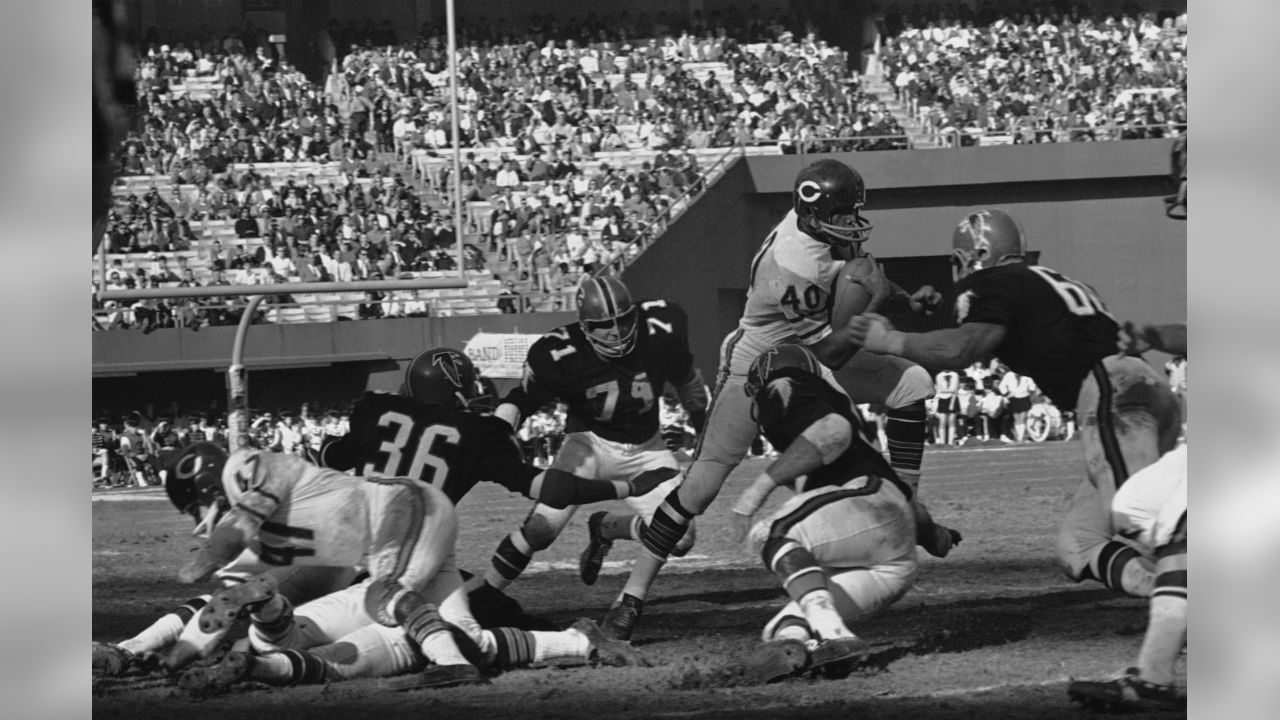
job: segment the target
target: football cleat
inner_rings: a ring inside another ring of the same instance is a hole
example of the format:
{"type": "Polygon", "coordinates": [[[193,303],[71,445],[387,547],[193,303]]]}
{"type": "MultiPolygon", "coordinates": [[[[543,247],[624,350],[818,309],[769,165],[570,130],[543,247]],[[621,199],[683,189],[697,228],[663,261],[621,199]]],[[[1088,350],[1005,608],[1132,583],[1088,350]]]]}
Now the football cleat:
{"type": "Polygon", "coordinates": [[[223,633],[242,615],[275,597],[277,591],[276,580],[270,575],[262,574],[214,594],[202,610],[198,621],[202,630],[207,633],[223,633]]]}
{"type": "Polygon", "coordinates": [[[1176,686],[1151,683],[1140,679],[1138,668],[1130,667],[1114,679],[1099,681],[1071,681],[1068,686],[1068,695],[1071,700],[1090,708],[1107,712],[1150,711],[1185,711],[1187,707],[1187,695],[1176,686]]]}
{"type": "Polygon", "coordinates": [[[117,645],[108,643],[92,642],[92,668],[94,677],[118,677],[124,674],[137,665],[138,659],[134,654],[117,645]]]}
{"type": "Polygon", "coordinates": [[[624,592],[620,601],[610,608],[600,626],[605,637],[612,640],[629,641],[642,612],[645,601],[624,592]]]}
{"type": "Polygon", "coordinates": [[[451,665],[434,665],[416,674],[386,678],[379,681],[379,688],[400,692],[424,689],[443,688],[479,684],[485,682],[480,670],[472,664],[453,664],[451,665]]]}
{"type": "Polygon", "coordinates": [[[623,666],[630,666],[649,667],[648,661],[631,647],[628,643],[607,638],[596,623],[587,618],[581,618],[572,625],[572,629],[577,630],[586,636],[591,645],[593,657],[599,664],[618,667],[623,666]]]}
{"type": "Polygon", "coordinates": [[[588,520],[589,542],[580,556],[579,565],[580,576],[585,585],[593,585],[597,579],[605,558],[612,547],[613,541],[602,537],[602,522],[608,511],[601,511],[592,514],[588,520]]]}
{"type": "Polygon", "coordinates": [[[182,690],[195,697],[207,697],[224,691],[233,684],[247,677],[252,665],[252,657],[246,652],[229,652],[216,665],[193,668],[184,673],[179,680],[179,686],[182,690]]]}
{"type": "Polygon", "coordinates": [[[856,637],[846,637],[827,640],[812,641],[813,645],[809,650],[807,670],[818,670],[841,663],[849,663],[864,658],[870,650],[870,645],[863,639],[856,637]]]}
{"type": "Polygon", "coordinates": [[[207,656],[226,635],[238,619],[256,607],[273,598],[277,592],[275,579],[269,575],[256,575],[244,582],[215,593],[196,618],[199,635],[189,636],[186,630],[161,664],[172,673],[185,666],[197,658],[207,656]]]}

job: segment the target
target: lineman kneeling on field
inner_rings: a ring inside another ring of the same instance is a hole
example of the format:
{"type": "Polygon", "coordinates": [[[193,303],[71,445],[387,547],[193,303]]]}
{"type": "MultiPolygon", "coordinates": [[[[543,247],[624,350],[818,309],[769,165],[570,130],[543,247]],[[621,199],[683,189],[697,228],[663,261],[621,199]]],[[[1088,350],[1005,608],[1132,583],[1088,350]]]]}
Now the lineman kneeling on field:
{"type": "Polygon", "coordinates": [[[762,635],[765,645],[728,670],[744,683],[762,683],[864,656],[869,646],[846,626],[888,606],[906,594],[917,572],[916,525],[910,501],[911,492],[867,438],[864,426],[847,395],[823,379],[820,364],[808,349],[798,344],[782,344],[763,353],[750,367],[745,390],[754,400],[755,416],[769,441],[783,453],[750,485],[734,506],[731,520],[737,539],[745,537],[754,514],[777,485],[793,486],[797,493],[770,516],[750,529],[750,545],[761,552],[766,567],[777,575],[792,600],[766,624],[762,635]]]}

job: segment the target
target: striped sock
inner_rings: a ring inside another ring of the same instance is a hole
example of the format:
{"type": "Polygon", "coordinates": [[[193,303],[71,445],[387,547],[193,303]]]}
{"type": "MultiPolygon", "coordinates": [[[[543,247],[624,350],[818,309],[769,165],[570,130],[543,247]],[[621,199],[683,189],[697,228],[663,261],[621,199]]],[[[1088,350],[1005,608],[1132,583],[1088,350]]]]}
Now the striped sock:
{"type": "Polygon", "coordinates": [[[927,430],[925,405],[923,400],[918,400],[900,408],[889,409],[886,414],[886,433],[891,467],[901,476],[903,480],[914,487],[918,482],[922,461],[927,430]]]}
{"type": "Polygon", "coordinates": [[[501,541],[499,547],[491,559],[491,567],[487,569],[484,578],[486,583],[501,591],[521,575],[528,565],[534,552],[521,530],[516,530],[501,541]]]}
{"type": "Polygon", "coordinates": [[[1086,569],[1082,576],[1102,582],[1106,587],[1135,596],[1143,597],[1150,596],[1155,575],[1146,567],[1147,564],[1137,550],[1127,544],[1117,541],[1108,541],[1098,551],[1094,560],[1086,569]]]}
{"type": "Polygon", "coordinates": [[[303,650],[287,650],[279,653],[290,661],[291,669],[290,677],[293,684],[320,684],[326,682],[327,672],[327,667],[325,663],[309,651],[303,650]]]}

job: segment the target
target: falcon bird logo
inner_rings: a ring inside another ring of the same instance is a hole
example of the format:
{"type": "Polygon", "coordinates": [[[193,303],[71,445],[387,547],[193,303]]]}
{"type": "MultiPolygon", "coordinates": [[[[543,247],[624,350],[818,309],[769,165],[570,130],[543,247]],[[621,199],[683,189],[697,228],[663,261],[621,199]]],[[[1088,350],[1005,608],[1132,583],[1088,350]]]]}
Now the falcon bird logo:
{"type": "Polygon", "coordinates": [[[433,355],[431,361],[433,365],[439,368],[442,372],[454,386],[460,389],[463,387],[461,376],[461,361],[457,354],[450,352],[441,352],[433,355]]]}

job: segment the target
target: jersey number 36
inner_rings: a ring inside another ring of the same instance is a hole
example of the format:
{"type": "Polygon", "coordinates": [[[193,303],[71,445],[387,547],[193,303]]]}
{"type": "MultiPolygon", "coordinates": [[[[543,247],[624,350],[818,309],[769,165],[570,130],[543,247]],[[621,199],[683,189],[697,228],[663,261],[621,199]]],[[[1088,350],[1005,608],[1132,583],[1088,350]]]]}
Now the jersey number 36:
{"type": "Polygon", "coordinates": [[[457,445],[461,437],[459,431],[452,426],[435,424],[420,429],[411,417],[399,412],[390,411],[382,414],[378,421],[378,427],[394,429],[394,436],[380,444],[377,459],[365,464],[362,474],[386,477],[404,477],[439,486],[443,484],[449,470],[447,462],[437,454],[443,445],[457,445]]]}

